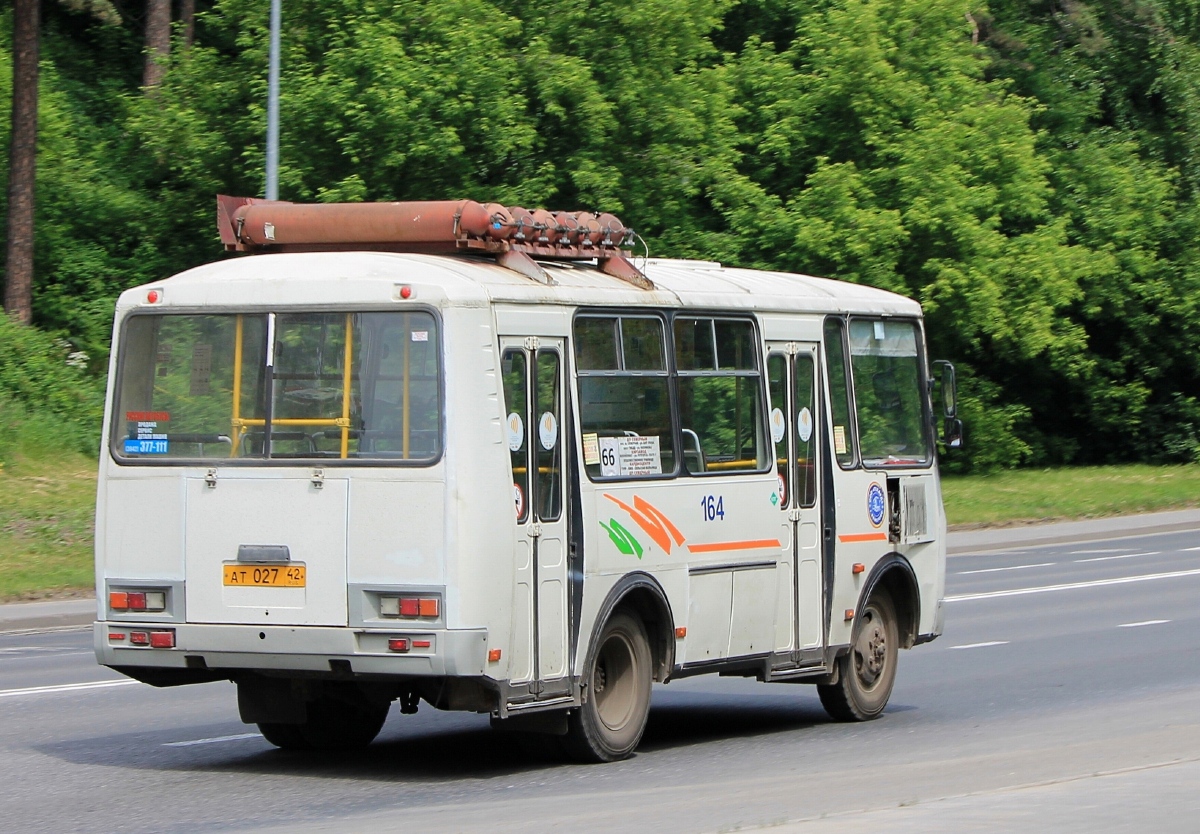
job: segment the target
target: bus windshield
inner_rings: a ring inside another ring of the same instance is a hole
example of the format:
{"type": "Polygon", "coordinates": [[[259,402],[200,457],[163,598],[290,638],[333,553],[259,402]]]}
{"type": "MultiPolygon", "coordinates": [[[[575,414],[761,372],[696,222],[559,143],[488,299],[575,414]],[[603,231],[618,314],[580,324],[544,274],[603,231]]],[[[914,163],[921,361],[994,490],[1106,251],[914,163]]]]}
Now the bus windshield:
{"type": "Polygon", "coordinates": [[[850,361],[853,374],[862,462],[867,466],[926,464],[930,459],[929,439],[923,403],[916,323],[905,321],[851,319],[849,330],[850,361]]]}
{"type": "Polygon", "coordinates": [[[437,322],[429,312],[177,315],[134,315],[126,325],[118,361],[119,373],[111,451],[126,462],[149,462],[188,459],[381,459],[427,463],[439,458],[442,446],[441,368],[437,322]]]}

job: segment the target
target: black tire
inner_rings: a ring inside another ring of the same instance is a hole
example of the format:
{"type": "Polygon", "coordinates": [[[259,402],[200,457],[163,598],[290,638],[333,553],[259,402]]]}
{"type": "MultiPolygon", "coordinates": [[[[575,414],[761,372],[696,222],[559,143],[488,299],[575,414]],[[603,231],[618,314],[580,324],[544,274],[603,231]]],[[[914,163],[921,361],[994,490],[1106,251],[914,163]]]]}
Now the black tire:
{"type": "Polygon", "coordinates": [[[838,683],[818,686],[818,692],[822,705],[832,718],[842,721],[862,721],[874,719],[882,713],[890,697],[894,683],[898,658],[899,633],[894,605],[888,592],[879,587],[856,618],[852,633],[850,651],[838,659],[838,683]]]}
{"type": "Polygon", "coordinates": [[[380,706],[349,702],[328,696],[307,703],[307,720],[300,724],[259,723],[259,728],[266,740],[284,750],[348,751],[365,748],[375,739],[386,720],[390,704],[380,706]]]}
{"type": "Polygon", "coordinates": [[[590,669],[588,668],[582,706],[572,711],[568,719],[568,733],[563,739],[564,748],[575,759],[586,762],[611,762],[626,758],[634,752],[642,736],[648,719],[652,680],[652,659],[645,627],[637,616],[622,610],[613,614],[599,634],[590,669]]]}
{"type": "Polygon", "coordinates": [[[264,738],[273,745],[284,750],[311,750],[312,747],[305,738],[301,730],[302,725],[259,722],[257,725],[264,738]]]}

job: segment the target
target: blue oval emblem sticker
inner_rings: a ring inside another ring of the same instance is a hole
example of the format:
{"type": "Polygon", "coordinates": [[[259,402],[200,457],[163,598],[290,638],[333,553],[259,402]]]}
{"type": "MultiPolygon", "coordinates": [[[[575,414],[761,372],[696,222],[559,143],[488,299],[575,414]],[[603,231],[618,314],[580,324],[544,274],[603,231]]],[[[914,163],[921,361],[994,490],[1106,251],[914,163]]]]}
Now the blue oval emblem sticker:
{"type": "Polygon", "coordinates": [[[886,504],[885,494],[883,489],[879,483],[872,483],[868,489],[867,502],[868,513],[871,524],[876,527],[881,526],[885,514],[886,504]]]}

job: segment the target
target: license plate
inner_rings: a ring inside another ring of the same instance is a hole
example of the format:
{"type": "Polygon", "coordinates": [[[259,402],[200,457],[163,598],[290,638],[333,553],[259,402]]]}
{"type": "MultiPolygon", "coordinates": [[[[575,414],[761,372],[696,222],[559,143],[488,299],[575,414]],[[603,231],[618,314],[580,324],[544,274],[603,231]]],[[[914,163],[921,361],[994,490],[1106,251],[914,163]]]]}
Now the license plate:
{"type": "Polygon", "coordinates": [[[306,567],[302,564],[260,565],[224,564],[224,586],[247,587],[306,587],[306,567]]]}

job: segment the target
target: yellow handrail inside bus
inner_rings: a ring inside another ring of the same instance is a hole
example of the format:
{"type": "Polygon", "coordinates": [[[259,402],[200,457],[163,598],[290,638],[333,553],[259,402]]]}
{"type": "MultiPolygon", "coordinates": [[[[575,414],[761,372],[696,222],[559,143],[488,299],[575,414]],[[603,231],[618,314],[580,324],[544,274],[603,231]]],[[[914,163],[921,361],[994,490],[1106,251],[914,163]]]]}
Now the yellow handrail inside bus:
{"type": "Polygon", "coordinates": [[[242,425],[240,415],[241,380],[243,357],[243,317],[240,313],[236,318],[235,343],[232,390],[231,447],[231,457],[237,457],[240,443],[240,437],[242,425]]]}
{"type": "MultiPolygon", "coordinates": [[[[335,418],[272,418],[272,426],[328,426],[341,428],[340,456],[343,460],[348,457],[352,379],[352,314],[346,314],[346,331],[344,355],[342,416],[335,418]]],[[[244,418],[240,416],[241,383],[243,360],[244,332],[244,317],[239,314],[236,320],[233,372],[231,429],[232,443],[231,456],[237,456],[242,434],[246,428],[265,427],[267,421],[263,418],[244,418]]]]}
{"type": "Polygon", "coordinates": [[[341,436],[340,457],[345,460],[348,456],[348,451],[350,416],[352,341],[352,315],[347,312],[345,320],[345,340],[343,386],[343,400],[341,430],[341,436]]]}

